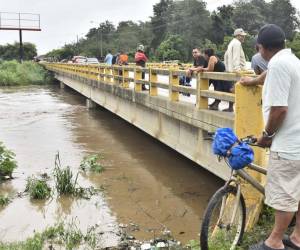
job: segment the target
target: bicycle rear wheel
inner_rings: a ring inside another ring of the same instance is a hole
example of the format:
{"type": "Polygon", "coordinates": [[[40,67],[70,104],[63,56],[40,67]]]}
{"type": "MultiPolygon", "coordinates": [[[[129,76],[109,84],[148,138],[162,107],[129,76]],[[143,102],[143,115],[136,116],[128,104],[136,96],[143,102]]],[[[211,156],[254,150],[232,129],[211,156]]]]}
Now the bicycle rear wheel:
{"type": "Polygon", "coordinates": [[[216,192],[210,200],[206,209],[203,219],[201,227],[200,242],[201,250],[233,250],[240,243],[244,233],[246,216],[246,211],[245,202],[241,193],[240,198],[237,202],[237,188],[229,185],[221,188],[216,192]],[[237,204],[237,208],[236,213],[234,210],[235,204],[237,204]]]}

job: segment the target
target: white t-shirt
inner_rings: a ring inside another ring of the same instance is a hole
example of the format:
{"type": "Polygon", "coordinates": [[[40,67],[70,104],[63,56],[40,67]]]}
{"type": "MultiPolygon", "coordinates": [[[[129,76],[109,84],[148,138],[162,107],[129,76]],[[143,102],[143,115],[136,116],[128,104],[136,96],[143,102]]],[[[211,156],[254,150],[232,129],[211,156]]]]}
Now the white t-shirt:
{"type": "Polygon", "coordinates": [[[283,49],[273,56],[269,63],[267,76],[263,88],[263,111],[265,123],[267,123],[271,106],[287,106],[288,110],[287,115],[282,125],[276,134],[272,142],[271,151],[278,152],[281,157],[293,160],[300,160],[300,109],[299,105],[300,97],[300,60],[292,53],[290,49],[283,49]]]}

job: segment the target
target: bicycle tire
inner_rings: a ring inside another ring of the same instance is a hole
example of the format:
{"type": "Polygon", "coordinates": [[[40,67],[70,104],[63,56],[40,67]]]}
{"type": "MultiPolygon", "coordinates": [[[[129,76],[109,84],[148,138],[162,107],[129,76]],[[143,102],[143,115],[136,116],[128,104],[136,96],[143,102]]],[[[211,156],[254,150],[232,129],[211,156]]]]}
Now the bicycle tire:
{"type": "MultiPolygon", "coordinates": [[[[209,229],[210,223],[212,219],[213,212],[218,205],[222,202],[223,197],[229,194],[236,196],[237,192],[237,188],[233,186],[229,185],[221,188],[212,196],[204,213],[203,220],[201,225],[200,242],[201,250],[209,250],[209,229]]],[[[246,216],[246,209],[244,197],[240,194],[239,208],[238,212],[241,217],[239,223],[239,227],[240,227],[235,236],[234,241],[231,246],[230,249],[234,249],[239,243],[240,245],[244,232],[245,228],[246,216]]]]}

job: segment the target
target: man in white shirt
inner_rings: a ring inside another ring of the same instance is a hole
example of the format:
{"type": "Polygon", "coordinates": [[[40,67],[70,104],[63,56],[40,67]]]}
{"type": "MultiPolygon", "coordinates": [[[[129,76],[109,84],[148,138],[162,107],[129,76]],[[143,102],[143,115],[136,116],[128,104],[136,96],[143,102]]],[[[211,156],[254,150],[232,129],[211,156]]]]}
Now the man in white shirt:
{"type": "Polygon", "coordinates": [[[289,49],[285,49],[285,35],[281,28],[273,24],[269,24],[262,27],[259,32],[257,41],[261,55],[265,60],[269,61],[267,74],[263,89],[263,111],[265,123],[265,129],[262,136],[258,140],[258,144],[263,147],[270,147],[270,155],[265,193],[265,203],[275,209],[275,223],[272,232],[266,241],[251,247],[249,249],[262,250],[283,250],[288,246],[294,249],[300,249],[300,214],[297,213],[295,229],[289,238],[283,236],[294,215],[299,210],[300,192],[300,110],[298,106],[300,94],[300,61],[289,49]]]}
{"type": "Polygon", "coordinates": [[[231,72],[236,72],[247,69],[246,68],[246,61],[244,52],[242,46],[242,42],[243,44],[245,40],[246,32],[241,28],[234,30],[234,37],[229,44],[225,53],[224,58],[226,69],[226,71],[231,72]]]}
{"type": "MultiPolygon", "coordinates": [[[[246,61],[244,52],[242,46],[242,44],[245,40],[246,32],[241,28],[239,28],[234,31],[234,37],[229,44],[225,53],[224,58],[225,65],[226,71],[231,72],[236,72],[241,71],[246,69],[246,61]]],[[[226,111],[231,112],[233,111],[233,104],[231,101],[229,104],[229,108],[222,111],[226,111]]]]}

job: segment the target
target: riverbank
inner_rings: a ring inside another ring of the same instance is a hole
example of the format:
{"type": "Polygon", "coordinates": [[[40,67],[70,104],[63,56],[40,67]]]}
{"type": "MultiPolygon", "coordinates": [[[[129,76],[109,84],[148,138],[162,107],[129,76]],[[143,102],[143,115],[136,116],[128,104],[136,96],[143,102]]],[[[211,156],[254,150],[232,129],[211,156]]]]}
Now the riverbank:
{"type": "Polygon", "coordinates": [[[42,66],[37,63],[29,61],[22,62],[22,64],[14,60],[12,61],[0,61],[0,86],[13,86],[28,85],[49,84],[54,81],[52,74],[45,70],[42,66]]]}

